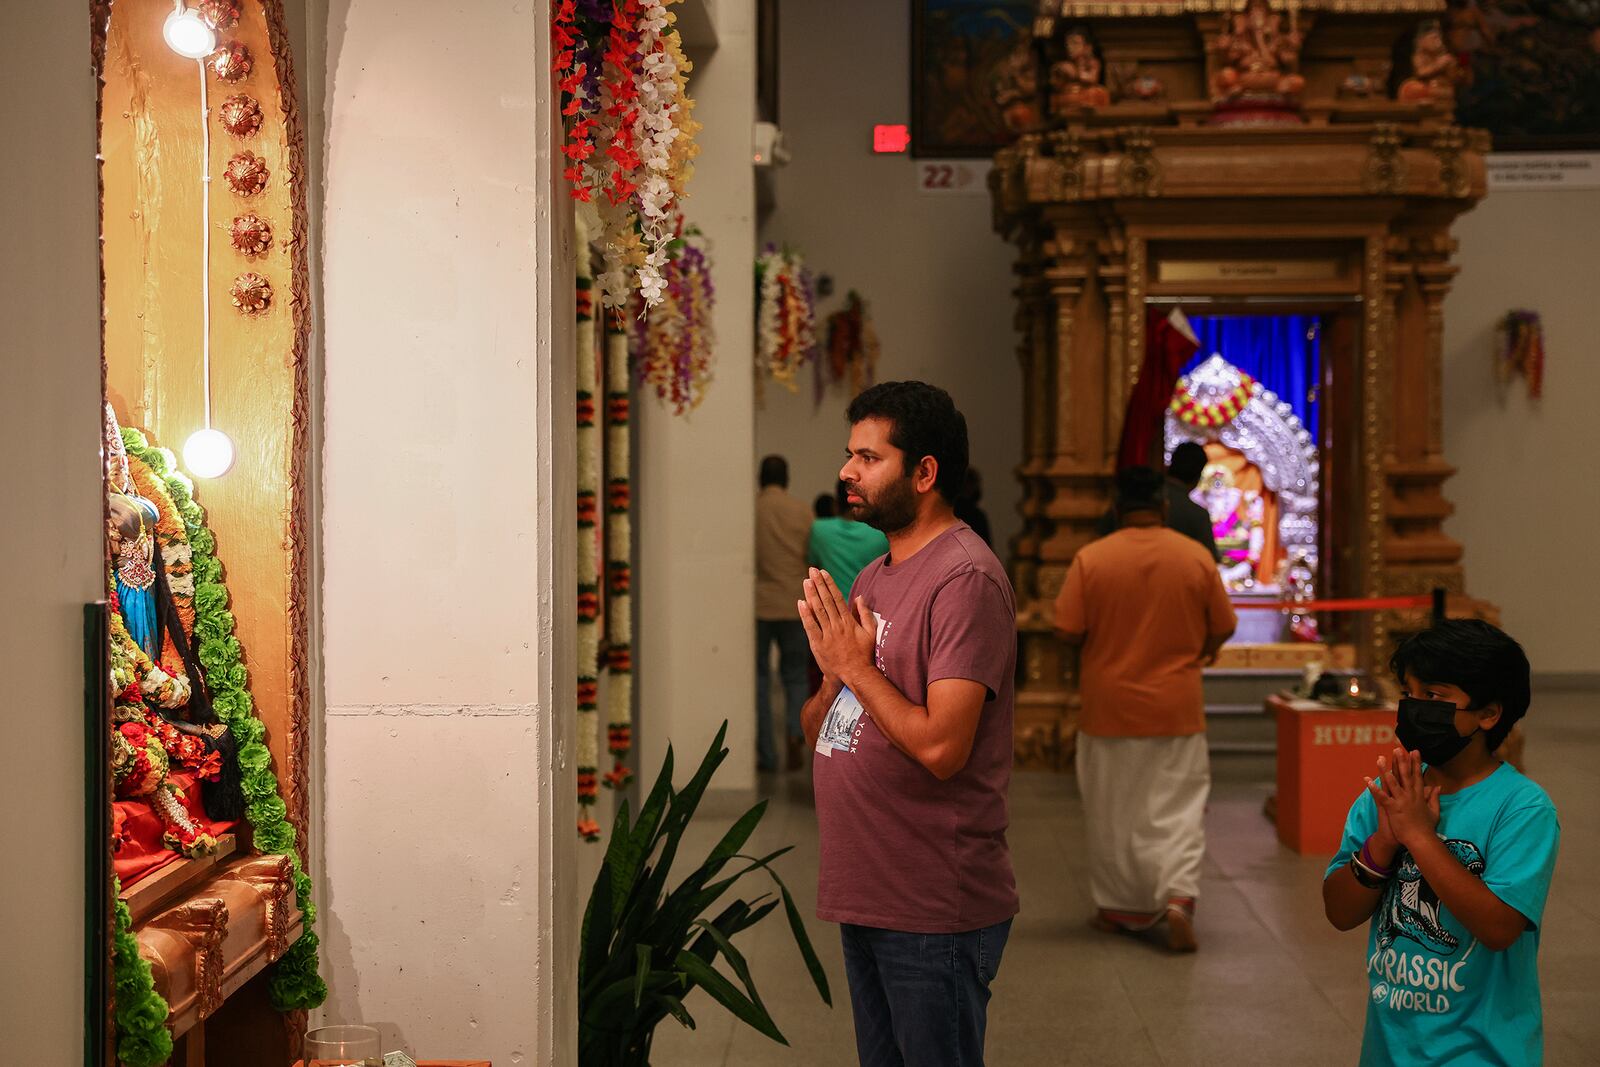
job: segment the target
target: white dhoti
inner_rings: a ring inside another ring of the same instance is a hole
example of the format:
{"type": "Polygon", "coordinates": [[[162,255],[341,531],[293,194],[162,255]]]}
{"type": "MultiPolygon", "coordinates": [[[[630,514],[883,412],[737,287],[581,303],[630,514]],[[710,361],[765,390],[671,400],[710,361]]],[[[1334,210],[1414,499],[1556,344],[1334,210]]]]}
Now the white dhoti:
{"type": "Polygon", "coordinates": [[[1079,733],[1075,762],[1086,822],[1090,889],[1095,905],[1102,910],[1159,919],[1171,899],[1197,898],[1201,863],[1204,852],[1204,812],[1210,785],[1208,749],[1204,733],[1177,737],[1097,737],[1079,733]]]}

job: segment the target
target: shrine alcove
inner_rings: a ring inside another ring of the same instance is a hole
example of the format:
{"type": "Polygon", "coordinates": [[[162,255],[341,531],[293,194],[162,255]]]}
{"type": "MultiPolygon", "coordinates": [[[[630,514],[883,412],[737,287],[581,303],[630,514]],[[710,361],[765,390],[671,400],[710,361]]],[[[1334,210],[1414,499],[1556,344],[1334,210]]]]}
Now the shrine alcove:
{"type": "MultiPolygon", "coordinates": [[[[126,922],[150,971],[148,992],[168,1009],[165,1024],[184,1063],[230,1063],[288,1063],[306,1008],[320,998],[304,847],[309,805],[307,598],[308,273],[304,142],[282,5],[272,0],[173,5],[165,0],[115,0],[91,5],[99,107],[107,477],[112,525],[110,612],[113,809],[110,843],[126,922]]],[[[158,1040],[158,1033],[130,1034],[119,1015],[113,1042],[158,1040]]],[[[118,988],[139,970],[117,955],[118,988]]]]}

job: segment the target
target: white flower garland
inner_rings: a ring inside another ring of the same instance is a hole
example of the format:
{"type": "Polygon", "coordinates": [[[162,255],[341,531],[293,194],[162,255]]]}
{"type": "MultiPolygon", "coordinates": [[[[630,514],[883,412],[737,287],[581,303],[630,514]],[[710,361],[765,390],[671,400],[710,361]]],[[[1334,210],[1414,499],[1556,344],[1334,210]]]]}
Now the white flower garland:
{"type": "Polygon", "coordinates": [[[670,227],[673,192],[670,174],[673,161],[673,143],[680,133],[676,120],[679,104],[678,72],[675,57],[662,39],[671,24],[664,0],[647,0],[639,24],[641,35],[639,50],[642,60],[638,83],[639,102],[634,121],[635,146],[641,160],[643,177],[637,191],[645,248],[644,262],[639,267],[637,283],[647,308],[659,304],[665,285],[663,275],[673,234],[670,227]]]}

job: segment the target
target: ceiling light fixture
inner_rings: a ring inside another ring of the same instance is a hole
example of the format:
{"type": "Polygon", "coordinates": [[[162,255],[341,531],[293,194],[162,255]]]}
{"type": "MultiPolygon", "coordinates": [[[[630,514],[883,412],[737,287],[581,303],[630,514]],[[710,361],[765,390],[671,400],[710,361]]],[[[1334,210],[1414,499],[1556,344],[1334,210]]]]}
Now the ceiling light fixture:
{"type": "Polygon", "coordinates": [[[215,31],[205,22],[197,12],[187,10],[183,0],[175,0],[173,12],[168,15],[163,26],[163,36],[169,47],[185,58],[199,60],[210,54],[218,46],[215,31]]]}

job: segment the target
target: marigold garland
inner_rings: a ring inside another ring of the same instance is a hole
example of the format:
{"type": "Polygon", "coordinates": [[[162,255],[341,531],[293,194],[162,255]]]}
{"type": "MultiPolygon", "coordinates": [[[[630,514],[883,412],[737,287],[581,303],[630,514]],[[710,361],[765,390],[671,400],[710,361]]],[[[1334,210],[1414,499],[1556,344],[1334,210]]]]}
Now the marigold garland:
{"type": "Polygon", "coordinates": [[[1241,372],[1239,384],[1225,397],[1218,401],[1210,403],[1200,402],[1189,393],[1189,380],[1185,377],[1178,380],[1170,407],[1173,413],[1186,424],[1202,428],[1218,428],[1231,422],[1241,413],[1260,387],[1258,382],[1248,374],[1241,372]]]}
{"type": "Polygon", "coordinates": [[[634,335],[637,362],[636,373],[641,384],[654,387],[657,398],[670,405],[680,415],[700,405],[712,376],[711,367],[716,337],[712,317],[715,295],[708,255],[710,243],[699,230],[689,226],[666,270],[666,300],[650,315],[637,317],[634,335]]]}
{"type": "Polygon", "coordinates": [[[769,375],[791,392],[798,392],[797,376],[801,367],[816,356],[814,291],[811,277],[798,254],[769,246],[756,263],[757,321],[757,378],[758,392],[764,375],[769,375]]]}
{"type": "Polygon", "coordinates": [[[313,931],[316,912],[310,876],[304,870],[296,845],[296,831],[287,818],[287,809],[264,741],[266,727],[255,714],[239,642],[233,634],[234,618],[228,610],[229,595],[222,581],[222,567],[214,554],[215,540],[205,524],[204,510],[193,500],[193,483],[177,469],[174,455],[166,449],[153,447],[139,430],[124,427],[121,432],[125,448],[164,480],[165,488],[183,522],[192,555],[191,563],[195,584],[194,594],[196,657],[205,671],[215,713],[230,728],[237,745],[236,755],[255,849],[260,853],[288,855],[292,866],[297,906],[303,911],[303,933],[273,967],[268,990],[275,1009],[284,1012],[318,1007],[326,998],[327,989],[317,970],[318,937],[313,931]]]}
{"type": "Polygon", "coordinates": [[[592,279],[590,275],[588,229],[581,211],[576,221],[577,417],[577,524],[578,528],[577,713],[576,761],[578,802],[582,811],[577,832],[588,842],[599,840],[599,823],[588,814],[598,797],[598,695],[599,647],[598,618],[601,594],[597,569],[597,531],[600,483],[599,432],[596,419],[597,379],[592,279]]]}
{"type": "Polygon", "coordinates": [[[625,762],[631,748],[633,682],[631,654],[632,628],[631,567],[632,550],[631,525],[630,424],[631,406],[628,337],[622,329],[609,329],[606,336],[607,514],[608,671],[610,676],[607,693],[607,736],[614,767],[603,777],[607,788],[623,788],[633,777],[625,762]]]}

